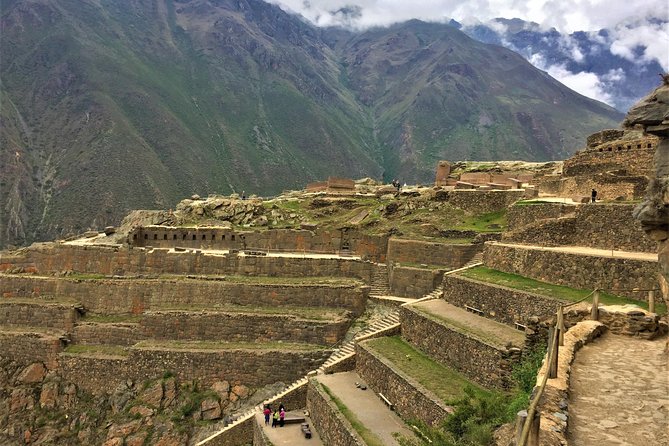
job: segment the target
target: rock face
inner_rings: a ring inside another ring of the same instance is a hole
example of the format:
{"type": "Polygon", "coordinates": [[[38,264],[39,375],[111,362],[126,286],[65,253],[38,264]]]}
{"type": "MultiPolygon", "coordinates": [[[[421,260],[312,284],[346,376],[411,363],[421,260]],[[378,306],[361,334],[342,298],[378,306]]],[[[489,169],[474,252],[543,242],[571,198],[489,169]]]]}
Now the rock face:
{"type": "Polygon", "coordinates": [[[636,218],[640,220],[645,231],[655,240],[659,241],[659,261],[663,277],[662,283],[665,298],[669,297],[669,74],[664,74],[663,79],[663,84],[631,108],[624,122],[624,126],[631,127],[637,125],[642,126],[646,132],[658,136],[660,140],[655,155],[655,177],[649,185],[647,197],[635,211],[636,218]]]}

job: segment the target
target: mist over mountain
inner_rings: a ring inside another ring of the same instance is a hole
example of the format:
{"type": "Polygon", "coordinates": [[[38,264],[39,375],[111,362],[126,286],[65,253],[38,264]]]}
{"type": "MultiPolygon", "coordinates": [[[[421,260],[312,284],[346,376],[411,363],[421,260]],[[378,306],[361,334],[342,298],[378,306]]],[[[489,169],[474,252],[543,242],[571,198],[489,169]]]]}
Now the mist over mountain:
{"type": "MultiPolygon", "coordinates": [[[[628,46],[613,40],[613,36],[622,33],[620,29],[602,29],[597,32],[575,32],[567,34],[561,33],[554,29],[544,30],[536,23],[515,19],[506,19],[500,18],[488,22],[465,26],[452,20],[452,25],[479,41],[503,46],[519,53],[534,65],[576,90],[605,102],[624,112],[656,86],[658,81],[658,74],[666,71],[657,59],[646,54],[647,48],[636,44],[636,40],[632,40],[628,46]]],[[[667,19],[652,19],[650,23],[667,28],[667,19]]],[[[637,36],[646,41],[663,37],[651,33],[646,40],[644,36],[637,36]]],[[[669,49],[664,49],[665,64],[669,64],[669,49]]],[[[640,34],[643,29],[639,27],[628,32],[640,34]]],[[[618,26],[625,31],[625,23],[618,26]]]]}
{"type": "Polygon", "coordinates": [[[271,194],[331,175],[351,177],[400,178],[406,182],[430,182],[438,159],[505,159],[547,160],[564,158],[583,145],[584,137],[598,129],[617,126],[622,115],[614,109],[573,92],[508,49],[477,42],[451,26],[414,21],[357,33],[333,29],[321,29],[260,0],[166,0],[151,2],[136,0],[101,1],[5,0],[2,7],[0,143],[0,246],[18,245],[119,222],[131,208],[172,208],[184,195],[239,192],[271,194]]]}

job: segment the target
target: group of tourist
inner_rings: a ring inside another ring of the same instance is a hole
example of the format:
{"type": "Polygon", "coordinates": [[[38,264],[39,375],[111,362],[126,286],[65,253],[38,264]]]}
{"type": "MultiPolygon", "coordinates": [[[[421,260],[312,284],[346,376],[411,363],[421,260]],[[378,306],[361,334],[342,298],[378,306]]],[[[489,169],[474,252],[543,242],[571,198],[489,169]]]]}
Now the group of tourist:
{"type": "Polygon", "coordinates": [[[277,409],[272,410],[271,405],[266,405],[263,412],[265,419],[265,425],[270,425],[270,417],[271,419],[271,427],[273,428],[277,426],[282,427],[284,426],[286,410],[282,402],[277,409]]]}

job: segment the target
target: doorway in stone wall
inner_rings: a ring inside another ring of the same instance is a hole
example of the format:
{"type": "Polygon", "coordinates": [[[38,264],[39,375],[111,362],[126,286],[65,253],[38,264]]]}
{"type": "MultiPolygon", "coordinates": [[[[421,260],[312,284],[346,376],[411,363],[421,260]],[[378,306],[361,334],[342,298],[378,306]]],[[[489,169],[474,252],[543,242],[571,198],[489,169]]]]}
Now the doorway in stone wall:
{"type": "Polygon", "coordinates": [[[348,229],[349,228],[343,228],[341,229],[340,230],[340,245],[339,249],[340,253],[342,253],[346,254],[350,253],[350,235],[348,229]]]}

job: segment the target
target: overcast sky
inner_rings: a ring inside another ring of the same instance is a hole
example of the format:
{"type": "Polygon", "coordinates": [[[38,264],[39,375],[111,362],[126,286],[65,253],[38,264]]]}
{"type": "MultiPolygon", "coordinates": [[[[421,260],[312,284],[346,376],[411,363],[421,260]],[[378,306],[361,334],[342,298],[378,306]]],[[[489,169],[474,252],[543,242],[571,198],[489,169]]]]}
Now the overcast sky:
{"type": "MultiPolygon", "coordinates": [[[[519,18],[537,23],[546,29],[555,28],[563,34],[579,31],[597,31],[604,28],[611,30],[608,40],[612,53],[641,65],[650,60],[657,60],[665,71],[669,71],[669,0],[267,0],[290,12],[298,13],[318,26],[344,26],[362,29],[374,26],[383,26],[415,18],[428,21],[446,21],[452,18],[466,25],[478,22],[486,22],[494,18],[519,18]]],[[[532,62],[571,88],[583,94],[606,102],[610,102],[600,87],[603,80],[592,73],[570,73],[560,66],[541,66],[541,58],[535,58],[532,62]]]]}

